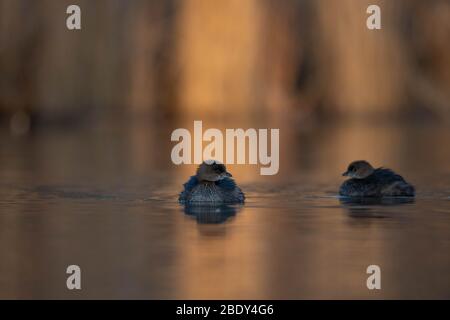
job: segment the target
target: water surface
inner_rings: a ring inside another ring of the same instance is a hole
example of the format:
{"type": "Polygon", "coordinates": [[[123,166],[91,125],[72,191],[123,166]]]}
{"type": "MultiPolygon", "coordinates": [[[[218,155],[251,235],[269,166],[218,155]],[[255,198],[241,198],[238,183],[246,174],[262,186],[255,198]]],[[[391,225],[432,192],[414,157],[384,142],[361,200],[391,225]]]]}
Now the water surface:
{"type": "MultiPolygon", "coordinates": [[[[177,203],[178,191],[195,166],[176,168],[170,162],[170,143],[154,146],[147,138],[146,128],[103,133],[86,131],[75,134],[44,133],[21,139],[3,138],[0,154],[0,298],[72,298],[205,299],[210,298],[243,299],[364,298],[450,298],[450,176],[447,151],[434,148],[437,136],[448,140],[448,129],[427,129],[425,136],[419,135],[414,145],[392,143],[388,137],[366,148],[353,139],[351,148],[334,147],[342,137],[356,137],[359,129],[339,128],[319,134],[289,151],[281,150],[280,174],[275,177],[259,177],[257,168],[232,166],[230,170],[247,194],[245,206],[226,206],[210,208],[185,208],[177,203]],[[347,161],[357,157],[354,148],[359,148],[361,155],[377,163],[390,164],[417,186],[418,194],[416,200],[349,202],[336,195],[347,161]],[[76,264],[82,268],[82,290],[75,292],[66,290],[66,266],[76,264]],[[380,265],[382,273],[382,289],[370,291],[366,286],[366,268],[373,264],[380,265]]],[[[365,136],[386,134],[386,128],[375,128],[365,136]]],[[[389,132],[398,139],[397,128],[389,132]]]]}

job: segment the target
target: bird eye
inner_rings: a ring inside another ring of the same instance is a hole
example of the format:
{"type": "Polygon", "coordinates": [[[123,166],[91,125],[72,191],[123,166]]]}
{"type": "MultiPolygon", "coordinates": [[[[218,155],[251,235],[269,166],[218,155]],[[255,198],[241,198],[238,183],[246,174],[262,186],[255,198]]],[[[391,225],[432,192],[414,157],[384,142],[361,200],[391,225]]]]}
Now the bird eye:
{"type": "Polygon", "coordinates": [[[350,166],[349,171],[353,172],[356,171],[356,167],[354,166],[350,166]]]}

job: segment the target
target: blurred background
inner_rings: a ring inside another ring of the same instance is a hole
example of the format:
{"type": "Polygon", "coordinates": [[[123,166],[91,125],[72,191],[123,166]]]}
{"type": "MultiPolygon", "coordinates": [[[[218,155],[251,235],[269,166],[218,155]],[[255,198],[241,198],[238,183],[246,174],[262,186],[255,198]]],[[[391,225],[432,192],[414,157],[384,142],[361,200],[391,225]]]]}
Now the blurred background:
{"type": "Polygon", "coordinates": [[[77,1],[82,10],[82,31],[70,31],[65,28],[66,8],[73,2],[50,0],[35,1],[23,0],[0,0],[0,29],[0,109],[6,126],[13,116],[23,112],[36,124],[61,121],[81,122],[89,118],[106,118],[114,114],[137,116],[147,114],[162,118],[182,118],[187,115],[238,119],[271,116],[292,110],[299,118],[340,113],[347,117],[366,115],[411,117],[418,114],[432,114],[439,117],[449,114],[450,70],[449,39],[450,27],[450,4],[447,0],[419,1],[362,1],[356,0],[330,1],[287,0],[282,2],[266,0],[223,1],[190,0],[146,1],[142,0],[124,1],[119,0],[77,1]],[[371,4],[378,4],[382,11],[382,30],[370,31],[365,26],[368,15],[365,9],[371,4]]]}
{"type": "MultiPolygon", "coordinates": [[[[54,130],[62,132],[79,132],[102,124],[113,127],[145,126],[147,131],[132,137],[132,143],[144,153],[149,147],[148,141],[160,135],[165,140],[173,129],[180,127],[191,128],[193,119],[204,120],[204,127],[284,127],[282,135],[287,145],[306,141],[295,134],[290,135],[290,130],[311,132],[317,139],[318,131],[328,130],[338,121],[364,123],[377,121],[393,123],[395,127],[404,122],[448,122],[450,111],[450,2],[445,0],[421,1],[299,0],[273,1],[269,0],[221,1],[191,0],[146,1],[142,0],[124,1],[119,0],[77,1],[82,10],[82,31],[70,31],[65,27],[66,9],[73,1],[41,0],[0,0],[0,102],[1,136],[28,136],[43,130],[54,130]],[[371,4],[380,5],[382,13],[382,30],[373,31],[366,29],[367,7],[371,4]]],[[[384,137],[367,136],[367,130],[358,130],[331,144],[342,149],[351,142],[353,151],[358,143],[359,154],[349,154],[349,158],[371,156],[380,161],[387,160],[370,153],[384,137]]],[[[139,162],[145,156],[132,153],[133,161],[139,162]]],[[[402,134],[396,132],[388,135],[390,139],[402,138],[402,134]]],[[[405,132],[407,140],[419,130],[405,132]]],[[[169,157],[162,157],[161,162],[166,163],[169,157]]],[[[337,132],[329,135],[335,137],[341,134],[337,132]]]]}
{"type": "Polygon", "coordinates": [[[38,0],[0,0],[0,263],[0,297],[75,297],[65,289],[65,266],[76,262],[91,270],[84,274],[92,285],[78,297],[261,298],[329,297],[372,298],[365,287],[365,267],[374,262],[382,265],[392,285],[374,297],[449,297],[450,279],[450,214],[448,203],[450,187],[450,1],[446,0],[216,0],[38,0]],[[174,166],[170,158],[172,130],[182,127],[193,131],[193,120],[203,120],[203,128],[280,128],[280,172],[275,176],[259,176],[259,165],[233,165],[228,168],[247,194],[246,208],[213,226],[199,223],[182,214],[176,200],[182,184],[195,170],[196,165],[174,166]],[[418,187],[418,203],[395,207],[371,208],[347,207],[334,198],[315,199],[320,196],[334,197],[349,161],[367,159],[375,166],[393,167],[418,187]],[[73,3],[81,7],[81,31],[66,29],[66,8],[73,3]],[[366,29],[367,7],[372,4],[380,5],[382,30],[366,29]]]}

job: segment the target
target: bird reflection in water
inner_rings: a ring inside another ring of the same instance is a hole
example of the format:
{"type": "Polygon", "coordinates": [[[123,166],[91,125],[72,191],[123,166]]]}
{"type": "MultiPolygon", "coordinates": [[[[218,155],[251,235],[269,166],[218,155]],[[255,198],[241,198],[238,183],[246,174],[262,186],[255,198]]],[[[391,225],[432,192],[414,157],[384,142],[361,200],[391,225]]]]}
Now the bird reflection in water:
{"type": "Polygon", "coordinates": [[[219,205],[207,204],[186,204],[184,207],[184,213],[189,216],[195,218],[199,224],[220,224],[225,222],[236,215],[239,210],[240,212],[242,205],[231,205],[223,204],[219,205]]]}
{"type": "Polygon", "coordinates": [[[380,214],[381,210],[377,210],[381,207],[385,207],[392,206],[392,207],[412,204],[416,201],[413,197],[385,197],[379,198],[373,197],[340,197],[339,200],[342,205],[348,212],[351,217],[358,218],[382,218],[386,217],[380,214]]]}

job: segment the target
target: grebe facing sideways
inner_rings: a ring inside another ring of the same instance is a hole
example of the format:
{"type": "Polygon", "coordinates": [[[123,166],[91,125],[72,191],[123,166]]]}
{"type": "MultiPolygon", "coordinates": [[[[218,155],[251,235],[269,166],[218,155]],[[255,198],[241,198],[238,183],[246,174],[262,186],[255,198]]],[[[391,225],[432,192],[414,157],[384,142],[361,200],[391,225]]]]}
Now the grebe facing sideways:
{"type": "Polygon", "coordinates": [[[203,203],[212,204],[223,204],[244,203],[245,197],[243,193],[232,178],[232,175],[226,171],[226,166],[215,161],[207,160],[202,163],[198,168],[195,176],[191,176],[189,180],[184,185],[184,190],[180,193],[179,200],[181,203],[190,204],[199,204],[203,203]]]}
{"type": "Polygon", "coordinates": [[[384,168],[380,168],[374,169],[366,160],[353,161],[349,166],[347,170],[343,175],[352,178],[345,181],[340,187],[339,193],[341,196],[356,197],[398,197],[402,196],[409,197],[414,197],[415,193],[415,189],[412,185],[405,181],[403,177],[397,174],[392,170],[384,168]]]}

